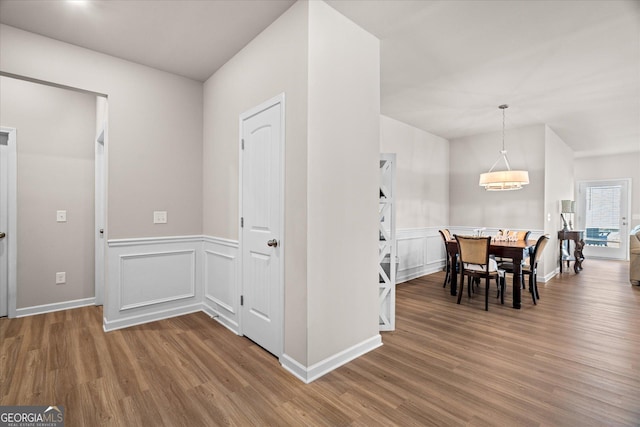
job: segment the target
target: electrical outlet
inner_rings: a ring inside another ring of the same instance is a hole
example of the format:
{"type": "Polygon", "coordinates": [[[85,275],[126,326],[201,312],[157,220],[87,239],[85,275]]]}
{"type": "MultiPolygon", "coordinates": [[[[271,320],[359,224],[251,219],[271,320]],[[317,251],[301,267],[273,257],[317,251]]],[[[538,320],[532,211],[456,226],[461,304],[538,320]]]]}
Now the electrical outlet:
{"type": "Polygon", "coordinates": [[[65,284],[66,282],[66,272],[57,272],[56,275],[56,284],[65,284]]]}
{"type": "Polygon", "coordinates": [[[67,220],[67,211],[65,210],[58,210],[56,214],[56,221],[59,222],[66,222],[67,220]]]}
{"type": "Polygon", "coordinates": [[[167,223],[167,211],[154,211],[153,220],[154,224],[163,224],[167,223]]]}

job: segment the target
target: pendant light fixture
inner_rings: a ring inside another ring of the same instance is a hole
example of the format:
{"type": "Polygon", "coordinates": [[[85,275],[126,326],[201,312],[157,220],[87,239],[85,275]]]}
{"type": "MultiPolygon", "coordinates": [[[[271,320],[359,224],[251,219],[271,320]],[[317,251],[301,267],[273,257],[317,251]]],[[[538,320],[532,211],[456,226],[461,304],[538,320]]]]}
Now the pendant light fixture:
{"type": "Polygon", "coordinates": [[[480,175],[479,185],[483,187],[488,191],[497,191],[518,190],[523,188],[523,185],[529,184],[529,180],[528,171],[518,170],[511,170],[507,157],[507,152],[505,148],[505,110],[509,106],[504,104],[497,107],[502,110],[503,115],[502,138],[502,149],[498,158],[489,171],[480,175]],[[494,171],[494,167],[503,159],[506,166],[506,170],[500,171],[494,171]]]}

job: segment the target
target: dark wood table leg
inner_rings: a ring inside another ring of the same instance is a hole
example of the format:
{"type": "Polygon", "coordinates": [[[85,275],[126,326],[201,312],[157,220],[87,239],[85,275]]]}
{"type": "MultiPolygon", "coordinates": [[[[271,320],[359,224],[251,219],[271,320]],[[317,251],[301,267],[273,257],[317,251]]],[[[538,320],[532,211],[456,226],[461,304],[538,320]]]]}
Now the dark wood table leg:
{"type": "Polygon", "coordinates": [[[452,296],[456,296],[457,294],[457,285],[458,273],[456,263],[456,254],[454,253],[455,254],[447,253],[450,258],[451,273],[450,274],[451,279],[450,286],[450,292],[452,296]]]}
{"type": "Polygon", "coordinates": [[[513,308],[517,309],[521,309],[521,266],[522,258],[519,259],[513,258],[513,287],[512,291],[513,299],[513,308]]]}

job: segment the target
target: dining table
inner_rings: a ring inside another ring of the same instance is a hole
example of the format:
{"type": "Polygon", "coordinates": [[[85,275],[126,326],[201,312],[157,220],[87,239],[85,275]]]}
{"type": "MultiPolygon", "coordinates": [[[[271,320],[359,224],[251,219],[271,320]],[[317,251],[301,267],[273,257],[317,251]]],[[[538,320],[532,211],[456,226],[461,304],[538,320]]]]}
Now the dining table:
{"type": "MultiPolygon", "coordinates": [[[[489,250],[489,254],[497,257],[513,259],[513,279],[512,290],[513,308],[517,309],[521,309],[521,264],[524,258],[530,256],[531,250],[535,246],[535,242],[531,240],[507,241],[491,240],[489,250]]],[[[459,251],[456,239],[449,239],[446,244],[447,250],[447,255],[450,260],[452,268],[451,281],[451,296],[457,296],[457,284],[458,276],[456,267],[456,259],[459,251]]]]}

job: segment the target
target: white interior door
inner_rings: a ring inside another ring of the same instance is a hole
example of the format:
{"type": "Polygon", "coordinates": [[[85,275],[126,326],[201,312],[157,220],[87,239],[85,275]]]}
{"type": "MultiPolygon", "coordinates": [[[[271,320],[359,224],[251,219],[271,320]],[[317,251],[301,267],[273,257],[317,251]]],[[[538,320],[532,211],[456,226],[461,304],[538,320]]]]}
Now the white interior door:
{"type": "Polygon", "coordinates": [[[104,301],[104,267],[105,245],[104,231],[105,225],[105,142],[107,129],[106,122],[96,140],[95,149],[95,305],[103,305],[104,301]]]}
{"type": "Polygon", "coordinates": [[[241,230],[242,272],[241,322],[242,333],[273,354],[279,357],[282,353],[283,317],[283,258],[282,237],[283,225],[282,194],[283,190],[284,96],[282,95],[241,115],[241,230]]]}
{"type": "Polygon", "coordinates": [[[9,128],[0,128],[0,316],[16,317],[16,274],[17,260],[16,231],[17,227],[16,204],[16,130],[9,128]]]}
{"type": "Polygon", "coordinates": [[[579,229],[585,230],[583,254],[587,257],[618,259],[627,259],[628,254],[629,214],[629,198],[630,184],[629,180],[609,180],[605,181],[583,181],[578,183],[577,214],[576,223],[579,229]]]}

